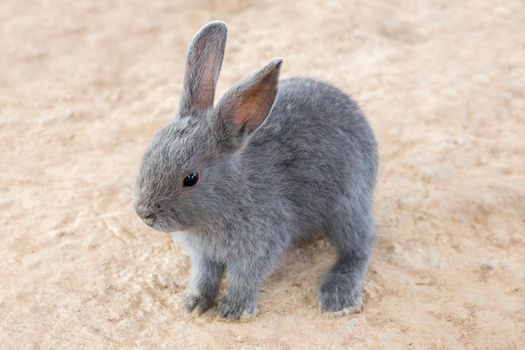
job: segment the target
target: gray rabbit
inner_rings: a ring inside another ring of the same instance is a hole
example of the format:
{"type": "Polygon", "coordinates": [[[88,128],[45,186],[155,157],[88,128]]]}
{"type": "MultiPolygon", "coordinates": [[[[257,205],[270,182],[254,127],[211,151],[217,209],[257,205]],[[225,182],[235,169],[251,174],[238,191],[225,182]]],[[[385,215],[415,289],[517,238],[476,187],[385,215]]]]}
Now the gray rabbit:
{"type": "Polygon", "coordinates": [[[154,229],[167,232],[180,231],[179,236],[191,256],[192,270],[184,307],[202,313],[214,305],[223,273],[227,274],[228,290],[218,303],[218,313],[231,320],[254,315],[260,287],[285,251],[296,240],[321,232],[333,243],[339,259],[325,277],[318,294],[321,311],[339,315],[358,310],[362,304],[362,286],[374,244],[373,192],[377,173],[377,146],[372,130],[355,102],[338,89],[325,83],[303,78],[295,78],[278,81],[282,59],[274,59],[258,72],[229,90],[214,108],[214,96],[225,49],[227,29],[223,22],[215,21],[204,26],[193,39],[188,52],[183,90],[178,117],[158,132],[145,154],[137,183],[135,209],[139,217],[154,229]]]}

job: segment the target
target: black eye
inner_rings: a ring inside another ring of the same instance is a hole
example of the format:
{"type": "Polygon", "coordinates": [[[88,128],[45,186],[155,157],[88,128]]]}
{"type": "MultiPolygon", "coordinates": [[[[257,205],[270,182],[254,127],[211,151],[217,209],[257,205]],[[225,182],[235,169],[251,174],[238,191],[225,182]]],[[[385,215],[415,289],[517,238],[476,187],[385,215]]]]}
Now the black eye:
{"type": "Polygon", "coordinates": [[[183,186],[194,186],[198,181],[198,173],[194,172],[185,177],[183,181],[183,186]]]}

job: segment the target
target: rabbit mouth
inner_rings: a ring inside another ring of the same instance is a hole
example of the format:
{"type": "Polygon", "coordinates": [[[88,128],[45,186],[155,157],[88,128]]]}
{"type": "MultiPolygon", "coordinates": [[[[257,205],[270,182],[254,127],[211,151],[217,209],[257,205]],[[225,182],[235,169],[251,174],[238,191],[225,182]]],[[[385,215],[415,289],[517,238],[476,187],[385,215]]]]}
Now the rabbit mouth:
{"type": "Polygon", "coordinates": [[[148,226],[158,231],[167,233],[171,233],[179,231],[190,231],[191,227],[180,223],[173,220],[160,220],[157,218],[142,218],[142,221],[148,226]]]}
{"type": "Polygon", "coordinates": [[[148,205],[138,202],[135,206],[135,210],[140,219],[148,226],[158,231],[170,233],[177,231],[187,231],[191,229],[190,225],[185,224],[180,218],[178,214],[172,209],[161,209],[158,205],[154,206],[148,205]]]}

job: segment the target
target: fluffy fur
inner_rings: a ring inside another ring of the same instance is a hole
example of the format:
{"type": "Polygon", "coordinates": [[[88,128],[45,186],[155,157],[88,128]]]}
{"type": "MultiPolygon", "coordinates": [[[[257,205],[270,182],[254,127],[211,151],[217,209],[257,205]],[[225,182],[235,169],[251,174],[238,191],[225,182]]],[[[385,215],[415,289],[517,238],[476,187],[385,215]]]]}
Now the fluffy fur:
{"type": "Polygon", "coordinates": [[[355,102],[338,89],[328,84],[308,79],[296,78],[278,81],[282,59],[273,59],[267,66],[230,90],[214,108],[213,101],[226,41],[226,25],[221,22],[211,22],[201,29],[190,45],[179,116],[158,132],[145,154],[137,185],[135,208],[138,215],[151,227],[167,232],[180,231],[179,236],[191,255],[192,272],[185,302],[187,309],[203,312],[215,304],[222,276],[226,271],[229,289],[219,301],[218,311],[221,316],[232,319],[255,313],[259,288],[280,257],[294,241],[321,232],[333,243],[337,252],[337,261],[322,283],[318,294],[322,311],[339,314],[359,308],[362,303],[362,285],[374,244],[373,190],[376,182],[377,164],[376,142],[372,131],[355,102]],[[183,187],[183,178],[193,172],[199,172],[199,181],[194,187],[183,187]]]}

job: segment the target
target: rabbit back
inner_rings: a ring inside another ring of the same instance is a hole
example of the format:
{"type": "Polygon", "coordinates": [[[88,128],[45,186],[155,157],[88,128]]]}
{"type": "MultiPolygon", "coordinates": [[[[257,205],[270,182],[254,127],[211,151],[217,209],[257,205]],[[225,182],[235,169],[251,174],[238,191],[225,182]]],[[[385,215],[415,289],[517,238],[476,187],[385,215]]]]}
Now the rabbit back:
{"type": "Polygon", "coordinates": [[[358,201],[370,202],[377,175],[377,145],[372,130],[356,103],[347,95],[333,86],[323,82],[305,78],[293,78],[280,81],[278,94],[270,115],[254,134],[244,149],[241,156],[246,178],[263,184],[254,195],[259,195],[261,202],[269,202],[271,206],[280,203],[287,203],[295,213],[301,226],[294,234],[305,235],[322,231],[333,218],[335,207],[342,199],[354,198],[358,201]]]}

